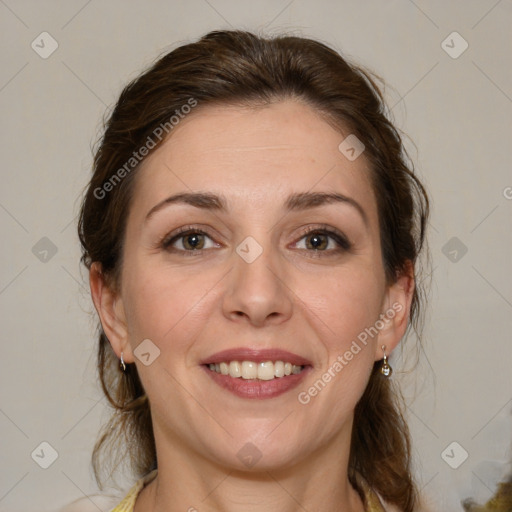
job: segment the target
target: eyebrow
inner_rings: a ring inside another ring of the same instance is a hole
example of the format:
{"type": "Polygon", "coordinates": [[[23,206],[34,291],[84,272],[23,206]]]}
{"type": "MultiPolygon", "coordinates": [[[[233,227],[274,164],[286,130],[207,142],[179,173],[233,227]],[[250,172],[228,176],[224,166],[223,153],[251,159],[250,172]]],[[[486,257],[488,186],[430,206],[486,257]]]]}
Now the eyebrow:
{"type": "MultiPolygon", "coordinates": [[[[316,192],[293,193],[285,200],[285,208],[289,211],[301,211],[326,205],[336,203],[342,203],[351,206],[358,211],[366,224],[368,224],[368,218],[365,211],[359,203],[352,198],[338,193],[316,192]]],[[[158,211],[166,207],[171,204],[187,204],[200,209],[223,212],[227,212],[227,201],[223,196],[205,192],[199,192],[195,193],[181,193],[168,197],[153,207],[146,216],[146,221],[158,211]]]]}

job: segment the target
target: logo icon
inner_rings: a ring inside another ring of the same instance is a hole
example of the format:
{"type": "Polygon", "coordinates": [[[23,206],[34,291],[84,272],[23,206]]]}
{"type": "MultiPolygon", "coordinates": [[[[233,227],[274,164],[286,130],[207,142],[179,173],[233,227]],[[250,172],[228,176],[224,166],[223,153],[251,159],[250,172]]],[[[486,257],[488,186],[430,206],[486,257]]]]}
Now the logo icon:
{"type": "Polygon", "coordinates": [[[242,463],[249,468],[251,468],[261,459],[262,455],[261,451],[252,443],[248,442],[238,451],[237,456],[242,463]]]}
{"type": "Polygon", "coordinates": [[[50,57],[58,48],[58,43],[49,33],[44,31],[40,34],[32,41],[31,46],[32,48],[41,58],[46,59],[50,57]]]}
{"type": "Polygon", "coordinates": [[[452,237],[442,248],[443,253],[452,263],[456,263],[461,260],[468,251],[467,247],[461,240],[456,237],[452,237]]]}
{"type": "Polygon", "coordinates": [[[146,366],[151,365],[160,355],[160,350],[150,339],[145,339],[140,343],[134,351],[134,355],[146,366]]]}
{"type": "Polygon", "coordinates": [[[459,467],[465,462],[469,455],[467,451],[458,443],[458,442],[454,441],[445,448],[441,454],[441,458],[453,469],[457,469],[459,467]]]}
{"type": "Polygon", "coordinates": [[[32,248],[32,252],[41,262],[46,263],[57,253],[58,249],[56,245],[47,237],[42,237],[32,248]]]}
{"type": "Polygon", "coordinates": [[[355,134],[350,134],[339,144],[338,148],[341,153],[350,161],[354,161],[363,153],[365,149],[365,145],[361,142],[355,134]]]}
{"type": "Polygon", "coordinates": [[[259,243],[252,237],[248,236],[237,246],[236,250],[237,254],[249,264],[255,261],[262,253],[263,249],[259,243]]]}
{"type": "Polygon", "coordinates": [[[34,450],[31,454],[31,458],[43,469],[47,469],[56,461],[58,457],[58,453],[48,442],[44,441],[39,444],[34,450]]]}
{"type": "Polygon", "coordinates": [[[457,32],[455,30],[446,37],[441,44],[442,49],[453,59],[457,59],[466,51],[469,46],[468,42],[457,32]]]}

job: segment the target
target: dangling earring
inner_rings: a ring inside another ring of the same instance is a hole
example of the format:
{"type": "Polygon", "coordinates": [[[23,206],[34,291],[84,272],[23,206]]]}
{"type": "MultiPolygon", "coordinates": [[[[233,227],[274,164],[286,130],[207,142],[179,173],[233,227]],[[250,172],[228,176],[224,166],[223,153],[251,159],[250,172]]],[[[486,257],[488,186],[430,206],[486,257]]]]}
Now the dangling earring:
{"type": "Polygon", "coordinates": [[[126,366],[123,357],[123,352],[121,352],[120,361],[120,367],[123,372],[127,371],[126,370],[126,366]]]}
{"type": "Polygon", "coordinates": [[[386,346],[382,344],[382,349],[384,354],[383,357],[383,362],[381,368],[381,372],[385,377],[389,377],[392,373],[392,369],[389,365],[387,360],[386,351],[385,353],[386,346]]]}

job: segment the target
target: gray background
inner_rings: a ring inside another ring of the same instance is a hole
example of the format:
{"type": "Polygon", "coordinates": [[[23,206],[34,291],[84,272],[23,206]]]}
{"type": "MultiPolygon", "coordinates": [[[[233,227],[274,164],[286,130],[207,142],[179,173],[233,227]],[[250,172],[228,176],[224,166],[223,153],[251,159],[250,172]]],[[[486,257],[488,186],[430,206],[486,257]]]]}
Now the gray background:
{"type": "Polygon", "coordinates": [[[484,501],[506,470],[511,455],[512,349],[510,338],[512,305],[511,252],[512,179],[510,161],[512,97],[511,42],[512,2],[505,0],[440,1],[347,1],[267,0],[256,2],[228,0],[151,1],[46,1],[0,0],[0,34],[4,51],[0,75],[0,103],[2,114],[2,153],[0,203],[2,242],[0,280],[1,335],[0,408],[0,511],[53,510],[68,501],[96,491],[88,462],[97,430],[107,411],[95,380],[95,322],[84,273],[80,266],[75,224],[80,195],[89,177],[92,144],[99,134],[103,113],[115,100],[122,86],[161,53],[213,29],[236,27],[273,33],[285,30],[320,39],[379,73],[390,85],[385,92],[398,126],[415,142],[406,144],[435,202],[429,231],[434,273],[423,349],[417,368],[400,365],[404,358],[396,352],[391,360],[405,384],[409,405],[407,412],[413,434],[417,475],[435,510],[461,511],[460,500],[471,495],[484,501]],[[50,461],[50,450],[38,446],[45,440],[59,453],[54,463],[46,470],[36,464],[50,461]],[[45,60],[39,54],[52,48],[45,30],[58,42],[58,49],[45,60]],[[461,55],[463,40],[451,33],[455,30],[470,45],[461,55]],[[464,449],[470,455],[462,464],[464,449]],[[411,370],[402,377],[398,369],[411,370]]]}

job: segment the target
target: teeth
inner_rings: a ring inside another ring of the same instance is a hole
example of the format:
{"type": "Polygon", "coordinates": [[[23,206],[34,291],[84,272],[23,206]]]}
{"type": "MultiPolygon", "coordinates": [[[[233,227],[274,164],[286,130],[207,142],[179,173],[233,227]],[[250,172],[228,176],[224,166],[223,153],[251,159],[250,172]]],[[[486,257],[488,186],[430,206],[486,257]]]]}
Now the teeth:
{"type": "Polygon", "coordinates": [[[275,364],[270,361],[266,362],[261,362],[258,364],[257,371],[257,378],[261,380],[270,380],[274,379],[274,365],[275,364]]]}
{"type": "Polygon", "coordinates": [[[292,368],[292,374],[296,374],[300,373],[302,369],[301,366],[299,366],[293,365],[292,368]]]}
{"type": "Polygon", "coordinates": [[[280,378],[294,374],[299,374],[302,370],[304,366],[294,365],[288,362],[278,361],[273,362],[269,361],[257,363],[252,361],[232,361],[212,364],[209,365],[210,370],[224,375],[228,375],[234,378],[266,380],[271,380],[275,378],[280,378]]]}
{"type": "Polygon", "coordinates": [[[242,376],[242,369],[241,364],[237,361],[231,361],[229,365],[229,375],[232,377],[237,378],[242,376]]]}
{"type": "Polygon", "coordinates": [[[243,361],[242,364],[242,368],[241,375],[243,379],[256,379],[258,376],[258,367],[257,363],[250,361],[243,361]]]}
{"type": "Polygon", "coordinates": [[[281,361],[276,361],[274,365],[274,373],[275,377],[279,377],[280,378],[284,376],[285,374],[285,366],[283,362],[281,361]]]}

